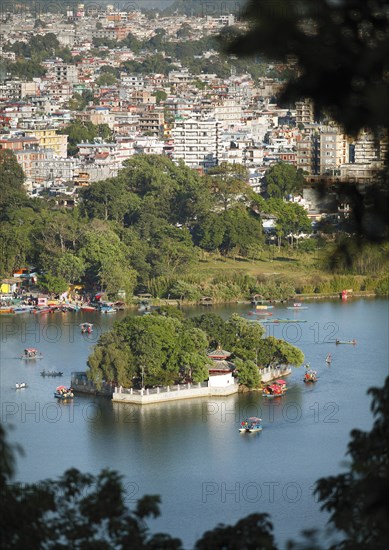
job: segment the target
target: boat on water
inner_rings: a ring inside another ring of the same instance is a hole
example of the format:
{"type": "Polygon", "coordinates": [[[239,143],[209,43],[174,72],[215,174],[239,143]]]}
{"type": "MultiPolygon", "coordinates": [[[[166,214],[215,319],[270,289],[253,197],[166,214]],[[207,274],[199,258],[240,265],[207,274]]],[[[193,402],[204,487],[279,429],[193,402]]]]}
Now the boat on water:
{"type": "Polygon", "coordinates": [[[263,310],[272,309],[275,307],[272,305],[267,305],[260,304],[256,305],[256,307],[257,310],[263,310]]]}
{"type": "Polygon", "coordinates": [[[247,313],[250,315],[267,316],[272,316],[273,314],[272,312],[264,311],[251,311],[247,313]]]}
{"type": "Polygon", "coordinates": [[[303,381],[306,383],[311,383],[316,382],[318,378],[317,376],[317,372],[311,369],[310,369],[306,371],[303,381]]]}
{"type": "Polygon", "coordinates": [[[270,384],[268,384],[264,387],[262,392],[262,396],[268,398],[280,397],[284,395],[286,393],[287,389],[286,383],[285,381],[280,379],[270,384]]]}
{"type": "Polygon", "coordinates": [[[48,376],[49,377],[53,377],[62,376],[63,374],[63,372],[59,371],[48,371],[44,370],[39,374],[44,377],[48,376]]]}
{"type": "Polygon", "coordinates": [[[266,319],[261,322],[271,324],[286,323],[303,323],[307,322],[306,320],[296,319],[291,319],[285,318],[287,319],[266,319]]]}
{"type": "Polygon", "coordinates": [[[304,310],[308,309],[308,307],[303,305],[300,303],[294,303],[293,306],[287,306],[287,309],[290,310],[304,310]]]}
{"type": "Polygon", "coordinates": [[[262,419],[257,417],[250,417],[241,422],[241,427],[240,425],[239,432],[242,433],[254,433],[262,431],[262,424],[261,426],[262,419]]]}
{"type": "Polygon", "coordinates": [[[34,306],[28,305],[24,305],[22,306],[18,306],[13,308],[13,312],[16,314],[30,313],[34,306]]]}
{"type": "Polygon", "coordinates": [[[330,353],[328,353],[326,357],[326,363],[329,364],[332,362],[332,354],[330,353]]]}
{"type": "Polygon", "coordinates": [[[348,341],[342,341],[337,339],[336,342],[335,340],[336,345],[343,344],[347,344],[356,345],[356,343],[357,343],[355,339],[348,341]]]}
{"type": "Polygon", "coordinates": [[[39,359],[43,358],[43,354],[40,352],[35,348],[26,348],[21,356],[19,356],[21,360],[22,359],[31,360],[35,359],[39,359]]]}
{"type": "Polygon", "coordinates": [[[97,308],[91,305],[86,304],[81,306],[80,311],[96,312],[97,310],[97,308]]]}
{"type": "Polygon", "coordinates": [[[74,394],[72,388],[69,388],[65,386],[58,386],[54,392],[54,396],[55,398],[64,400],[67,399],[72,399],[74,398],[74,394]]]}
{"type": "Polygon", "coordinates": [[[27,384],[24,382],[20,382],[22,383],[17,383],[16,382],[15,387],[16,391],[18,389],[22,389],[27,388],[27,384]]]}
{"type": "Polygon", "coordinates": [[[89,333],[93,332],[93,325],[94,324],[85,322],[86,323],[82,323],[79,325],[81,330],[81,333],[86,333],[91,334],[89,333]]]}

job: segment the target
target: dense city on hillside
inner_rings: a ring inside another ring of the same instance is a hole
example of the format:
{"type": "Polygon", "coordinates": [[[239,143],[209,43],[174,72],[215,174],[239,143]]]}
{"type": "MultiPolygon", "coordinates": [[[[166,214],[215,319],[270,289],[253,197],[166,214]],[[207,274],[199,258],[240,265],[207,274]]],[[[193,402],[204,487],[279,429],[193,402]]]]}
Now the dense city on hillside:
{"type": "MultiPolygon", "coordinates": [[[[262,192],[265,172],[272,164],[283,161],[303,170],[309,187],[324,179],[328,183],[350,179],[365,184],[382,165],[387,144],[364,132],[353,138],[347,136],[330,120],[315,120],[312,106],[307,100],[288,107],[277,105],[275,97],[293,67],[233,59],[219,53],[215,36],[221,33],[228,36],[239,24],[233,15],[194,17],[181,15],[150,17],[140,12],[119,12],[109,5],[93,13],[80,4],[76,10],[60,14],[47,14],[36,20],[27,13],[9,15],[2,27],[2,69],[0,90],[1,102],[0,118],[1,128],[0,148],[12,150],[23,168],[30,193],[35,196],[48,189],[51,195],[67,195],[69,207],[76,200],[79,187],[116,175],[125,160],[138,153],[167,155],[175,161],[183,160],[187,166],[204,171],[223,162],[243,164],[249,171],[249,182],[255,192],[262,192]]],[[[302,203],[314,211],[317,206],[306,189],[302,203]]]]}

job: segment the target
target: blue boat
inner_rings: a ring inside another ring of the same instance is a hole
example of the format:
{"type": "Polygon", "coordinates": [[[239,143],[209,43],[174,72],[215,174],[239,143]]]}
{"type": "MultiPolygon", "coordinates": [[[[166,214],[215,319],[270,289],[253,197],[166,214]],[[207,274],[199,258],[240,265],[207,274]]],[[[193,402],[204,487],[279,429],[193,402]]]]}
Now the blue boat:
{"type": "Polygon", "coordinates": [[[251,417],[241,422],[241,427],[239,428],[239,432],[242,433],[254,433],[262,431],[262,427],[261,423],[262,419],[257,417],[251,417]]]}

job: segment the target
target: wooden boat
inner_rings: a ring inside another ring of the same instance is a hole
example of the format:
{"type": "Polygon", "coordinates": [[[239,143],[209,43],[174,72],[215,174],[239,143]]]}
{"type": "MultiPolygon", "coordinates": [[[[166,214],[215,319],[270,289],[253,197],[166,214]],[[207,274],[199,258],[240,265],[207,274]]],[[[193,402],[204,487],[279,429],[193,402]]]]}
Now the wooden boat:
{"type": "Polygon", "coordinates": [[[48,371],[44,370],[39,374],[44,377],[48,376],[49,377],[53,377],[62,376],[63,374],[63,372],[59,371],[48,371]]]}
{"type": "Polygon", "coordinates": [[[68,388],[65,386],[58,386],[54,392],[54,396],[55,398],[64,400],[65,399],[72,399],[74,398],[74,394],[72,388],[68,388]]]}
{"type": "Polygon", "coordinates": [[[27,384],[24,382],[20,382],[22,383],[17,383],[16,382],[15,387],[16,391],[18,389],[22,389],[27,388],[27,384]]]}
{"type": "Polygon", "coordinates": [[[316,382],[318,378],[317,375],[316,371],[310,369],[306,371],[303,381],[306,383],[311,383],[316,382]]]}
{"type": "Polygon", "coordinates": [[[39,359],[43,358],[43,354],[38,351],[37,349],[33,348],[27,348],[23,351],[25,352],[20,356],[20,359],[31,360],[39,359]]]}
{"type": "Polygon", "coordinates": [[[262,427],[261,423],[262,419],[257,417],[251,417],[241,422],[241,427],[239,428],[239,432],[242,433],[254,433],[262,431],[262,427]]]}
{"type": "Polygon", "coordinates": [[[355,339],[348,341],[342,341],[337,339],[336,342],[335,340],[336,345],[343,344],[347,344],[356,345],[356,343],[357,343],[355,339]]]}

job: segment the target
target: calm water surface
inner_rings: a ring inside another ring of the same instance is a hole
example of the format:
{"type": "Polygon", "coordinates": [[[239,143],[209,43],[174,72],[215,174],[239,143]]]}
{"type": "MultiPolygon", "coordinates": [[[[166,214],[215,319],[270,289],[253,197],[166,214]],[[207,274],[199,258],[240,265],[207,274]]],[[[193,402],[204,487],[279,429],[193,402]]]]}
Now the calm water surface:
{"type": "MultiPolygon", "coordinates": [[[[196,539],[219,523],[232,523],[253,512],[267,512],[271,515],[280,547],[305,528],[325,526],[326,519],[313,495],[313,485],[318,478],[339,473],[344,467],[350,430],[356,428],[367,430],[371,428],[370,397],[365,393],[369,387],[382,385],[388,373],[388,300],[362,299],[344,303],[337,301],[308,303],[310,309],[295,313],[280,306],[273,310],[273,317],[301,319],[307,323],[268,325],[267,333],[287,340],[302,348],[306,357],[320,377],[315,386],[302,383],[303,369],[295,369],[288,379],[289,391],[282,400],[264,401],[258,393],[236,395],[229,398],[206,398],[141,407],[114,404],[109,400],[92,396],[77,396],[73,403],[57,403],[52,394],[58,383],[69,384],[71,372],[85,370],[87,358],[100,333],[109,329],[122,313],[112,316],[90,313],[58,313],[47,316],[22,315],[1,317],[1,379],[2,422],[14,426],[9,438],[22,444],[26,455],[18,459],[17,481],[34,482],[49,477],[56,478],[71,466],[86,472],[96,473],[106,467],[118,470],[125,478],[127,499],[130,505],[144,494],[159,494],[162,498],[161,517],[151,523],[153,531],[167,532],[183,539],[186,550],[191,550],[196,539]],[[264,432],[258,434],[238,434],[240,420],[249,414],[263,417],[264,432]],[[38,347],[45,357],[41,360],[27,361],[17,359],[24,347],[38,347]],[[96,330],[92,335],[80,335],[78,324],[83,321],[94,322],[96,330]],[[64,377],[54,379],[40,376],[41,369],[64,371],[64,377]],[[357,345],[336,345],[330,341],[337,338],[344,340],[357,339],[357,345]],[[14,390],[15,383],[23,381],[29,385],[25,390],[14,390]],[[330,367],[325,364],[327,352],[332,352],[333,360],[330,367]]],[[[239,305],[206,309],[227,317],[234,311],[248,317],[251,306],[239,305]]],[[[190,315],[200,310],[189,310],[190,315]]]]}

